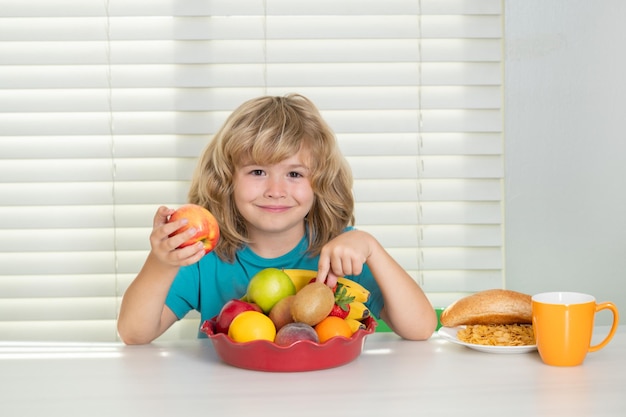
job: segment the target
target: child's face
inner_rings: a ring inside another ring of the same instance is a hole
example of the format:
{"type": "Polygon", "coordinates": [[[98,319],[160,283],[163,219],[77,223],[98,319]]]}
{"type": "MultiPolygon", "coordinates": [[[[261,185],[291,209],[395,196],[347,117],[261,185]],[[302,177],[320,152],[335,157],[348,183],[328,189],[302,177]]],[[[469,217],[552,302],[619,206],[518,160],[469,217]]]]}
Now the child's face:
{"type": "Polygon", "coordinates": [[[302,162],[307,160],[305,151],[301,151],[296,154],[274,165],[259,165],[252,163],[247,163],[237,168],[234,177],[234,194],[235,204],[247,223],[249,234],[252,239],[260,233],[284,233],[288,236],[302,236],[304,232],[304,218],[310,210],[314,201],[314,196],[309,177],[309,169],[302,162]]]}

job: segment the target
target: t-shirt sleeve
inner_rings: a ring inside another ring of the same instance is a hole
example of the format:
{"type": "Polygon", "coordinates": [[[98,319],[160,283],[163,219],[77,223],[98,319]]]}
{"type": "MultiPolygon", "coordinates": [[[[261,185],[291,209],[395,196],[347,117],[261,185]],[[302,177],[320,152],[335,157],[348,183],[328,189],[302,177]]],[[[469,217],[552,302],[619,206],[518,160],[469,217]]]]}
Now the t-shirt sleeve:
{"type": "Polygon", "coordinates": [[[179,320],[183,318],[190,310],[198,310],[199,302],[199,270],[198,263],[195,264],[180,268],[178,273],[173,282],[166,298],[165,304],[169,307],[179,320]]]}

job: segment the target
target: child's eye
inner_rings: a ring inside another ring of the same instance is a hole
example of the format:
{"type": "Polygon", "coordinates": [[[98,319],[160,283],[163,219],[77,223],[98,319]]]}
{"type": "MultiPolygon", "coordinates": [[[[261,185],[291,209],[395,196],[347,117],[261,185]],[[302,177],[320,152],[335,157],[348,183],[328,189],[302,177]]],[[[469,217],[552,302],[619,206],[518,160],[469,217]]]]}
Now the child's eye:
{"type": "Polygon", "coordinates": [[[255,170],[251,170],[250,174],[256,176],[260,176],[264,174],[264,171],[260,169],[253,169],[255,170]]]}
{"type": "Polygon", "coordinates": [[[304,176],[302,174],[298,172],[293,171],[288,174],[290,178],[300,178],[304,176]]]}

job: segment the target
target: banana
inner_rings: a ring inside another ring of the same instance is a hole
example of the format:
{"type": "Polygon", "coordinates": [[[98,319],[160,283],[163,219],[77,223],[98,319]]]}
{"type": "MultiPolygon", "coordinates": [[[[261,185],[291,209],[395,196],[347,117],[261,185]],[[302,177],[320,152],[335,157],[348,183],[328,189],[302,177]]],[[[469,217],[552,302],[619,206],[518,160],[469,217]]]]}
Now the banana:
{"type": "Polygon", "coordinates": [[[296,292],[308,284],[311,279],[317,277],[317,271],[301,269],[284,269],[283,271],[290,277],[296,288],[296,292]]]}
{"type": "Polygon", "coordinates": [[[339,277],[337,281],[343,284],[343,285],[348,286],[365,293],[369,293],[369,291],[364,287],[360,284],[355,281],[352,280],[345,277],[339,277]]]}
{"type": "MultiPolygon", "coordinates": [[[[368,301],[371,293],[365,287],[354,281],[344,277],[339,277],[337,282],[341,284],[347,289],[347,295],[354,297],[354,300],[364,303],[368,301]]],[[[309,283],[309,281],[317,276],[317,271],[301,269],[283,269],[284,272],[290,277],[296,288],[296,292],[309,283]]]]}
{"type": "Polygon", "coordinates": [[[366,318],[370,316],[370,312],[363,302],[354,301],[349,304],[350,308],[348,315],[345,319],[350,319],[361,320],[366,318]]]}
{"type": "Polygon", "coordinates": [[[347,296],[352,297],[354,297],[354,301],[357,301],[365,303],[369,300],[369,292],[366,293],[352,287],[349,287],[344,285],[344,288],[346,288],[346,292],[347,296]]]}
{"type": "Polygon", "coordinates": [[[345,319],[345,320],[349,325],[351,329],[353,334],[360,329],[366,329],[366,325],[360,321],[355,319],[345,319]]]}
{"type": "Polygon", "coordinates": [[[368,301],[370,296],[370,291],[358,283],[354,281],[344,277],[338,277],[338,283],[342,284],[347,290],[348,295],[354,297],[355,301],[358,301],[364,303],[368,301]]]}

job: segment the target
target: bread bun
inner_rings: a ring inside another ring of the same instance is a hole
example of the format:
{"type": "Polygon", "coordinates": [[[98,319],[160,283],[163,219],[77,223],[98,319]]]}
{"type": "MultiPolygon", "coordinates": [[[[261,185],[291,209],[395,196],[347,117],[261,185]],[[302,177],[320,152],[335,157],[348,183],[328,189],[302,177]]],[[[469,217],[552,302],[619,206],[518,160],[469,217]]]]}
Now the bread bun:
{"type": "Polygon", "coordinates": [[[496,289],[478,292],[458,300],[446,308],[442,313],[440,319],[442,325],[446,327],[454,327],[462,325],[481,325],[504,324],[527,324],[532,322],[531,299],[530,295],[508,290],[496,289]]]}

